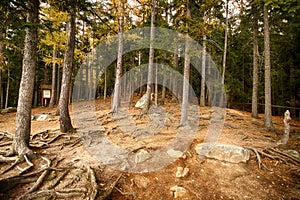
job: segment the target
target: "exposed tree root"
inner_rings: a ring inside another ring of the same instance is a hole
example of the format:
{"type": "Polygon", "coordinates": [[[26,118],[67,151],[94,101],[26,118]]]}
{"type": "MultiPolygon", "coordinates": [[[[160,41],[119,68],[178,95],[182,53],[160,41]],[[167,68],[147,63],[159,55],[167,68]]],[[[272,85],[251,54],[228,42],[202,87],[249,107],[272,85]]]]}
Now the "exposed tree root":
{"type": "Polygon", "coordinates": [[[9,171],[13,168],[20,162],[20,158],[16,159],[18,160],[14,160],[16,161],[7,168],[3,170],[0,174],[3,174],[9,171]]]}
{"type": "Polygon", "coordinates": [[[65,170],[67,171],[64,171],[62,175],[57,178],[53,183],[52,181],[52,185],[51,183],[47,188],[47,190],[50,190],[56,187],[60,182],[69,172],[69,170],[65,170]]]}
{"type": "Polygon", "coordinates": [[[7,163],[14,162],[19,158],[17,156],[11,157],[7,157],[0,155],[0,163],[7,163]]]}
{"type": "Polygon", "coordinates": [[[271,171],[271,170],[266,167],[262,160],[262,156],[267,157],[273,160],[279,160],[287,164],[288,162],[293,164],[297,166],[300,166],[300,159],[274,148],[275,147],[267,148],[263,149],[265,150],[259,150],[253,147],[244,147],[255,153],[255,155],[257,159],[259,169],[261,169],[263,167],[268,170],[271,171]]]}
{"type": "Polygon", "coordinates": [[[110,189],[107,189],[104,195],[100,197],[101,200],[105,200],[108,199],[114,189],[118,183],[122,176],[122,175],[121,173],[118,177],[109,188],[110,189]]]}
{"type": "Polygon", "coordinates": [[[33,199],[44,197],[51,197],[55,199],[56,198],[71,198],[80,196],[84,197],[87,190],[84,188],[78,188],[74,189],[70,189],[58,190],[59,191],[53,190],[44,190],[33,193],[27,194],[25,195],[21,198],[20,199],[28,200],[33,199]]]}
{"type": "Polygon", "coordinates": [[[0,144],[0,147],[6,146],[10,146],[12,143],[12,141],[7,141],[9,142],[4,142],[0,144]]]}
{"type": "Polygon", "coordinates": [[[125,196],[133,196],[134,200],[136,197],[136,195],[132,192],[123,192],[123,191],[116,187],[114,188],[120,193],[125,196]]]}
{"type": "Polygon", "coordinates": [[[18,185],[19,184],[24,184],[31,183],[37,180],[36,179],[36,178],[29,177],[25,178],[27,177],[17,176],[13,176],[15,177],[4,178],[6,179],[0,179],[0,192],[3,193],[4,193],[12,189],[18,185]]]}
{"type": "Polygon", "coordinates": [[[19,175],[20,175],[26,172],[31,169],[34,165],[27,157],[28,156],[24,155],[25,160],[28,165],[27,167],[23,168],[22,168],[18,166],[17,167],[20,172],[19,175]]]}
{"type": "Polygon", "coordinates": [[[89,200],[95,200],[98,192],[98,186],[96,181],[96,177],[94,172],[92,168],[89,165],[87,168],[87,171],[89,175],[90,176],[92,189],[89,197],[89,200]]]}
{"type": "Polygon", "coordinates": [[[51,162],[51,161],[46,158],[43,157],[43,159],[47,161],[47,167],[45,168],[48,168],[44,171],[43,172],[36,181],[35,183],[25,194],[18,198],[19,200],[22,199],[26,199],[28,198],[23,198],[27,195],[31,193],[36,191],[40,186],[43,182],[46,177],[49,173],[49,169],[51,162]]]}
{"type": "Polygon", "coordinates": [[[263,162],[262,162],[260,154],[262,154],[262,152],[252,147],[246,147],[250,150],[251,150],[255,153],[257,160],[259,168],[260,170],[262,165],[265,169],[266,169],[270,171],[271,171],[271,170],[267,168],[263,162]]]}

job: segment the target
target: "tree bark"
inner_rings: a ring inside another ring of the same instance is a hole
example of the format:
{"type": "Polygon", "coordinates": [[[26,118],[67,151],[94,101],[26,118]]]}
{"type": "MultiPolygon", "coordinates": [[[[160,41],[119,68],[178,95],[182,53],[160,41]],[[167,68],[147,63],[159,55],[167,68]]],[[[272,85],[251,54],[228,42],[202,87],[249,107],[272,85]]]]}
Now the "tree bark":
{"type": "Polygon", "coordinates": [[[56,98],[56,102],[59,102],[60,94],[61,86],[60,88],[61,83],[60,85],[61,81],[61,78],[60,67],[58,64],[57,69],[57,83],[56,98]]]}
{"type": "Polygon", "coordinates": [[[2,109],[3,103],[3,97],[2,82],[2,68],[0,68],[0,111],[2,109]]]}
{"type": "Polygon", "coordinates": [[[107,72],[105,69],[104,74],[104,95],[103,93],[104,97],[102,98],[104,98],[104,102],[106,102],[107,90],[107,72]]]}
{"type": "MultiPolygon", "coordinates": [[[[174,79],[172,85],[173,85],[172,88],[173,88],[172,99],[173,102],[177,102],[178,100],[177,96],[178,92],[178,89],[177,80],[174,79]]],[[[178,48],[176,45],[174,48],[173,62],[174,68],[176,71],[178,68],[179,63],[178,56],[178,48]]]]}
{"type": "Polygon", "coordinates": [[[290,106],[292,107],[291,110],[291,114],[292,116],[296,116],[296,93],[297,89],[296,91],[295,76],[295,69],[294,62],[293,58],[290,58],[290,74],[289,78],[290,86],[289,85],[290,91],[290,106]]]}
{"type": "Polygon", "coordinates": [[[7,80],[6,93],[5,106],[4,105],[5,109],[9,106],[8,105],[9,94],[10,82],[10,70],[8,67],[7,72],[7,77],[8,75],[7,80]]]}
{"type": "Polygon", "coordinates": [[[256,9],[254,10],[253,23],[253,80],[252,99],[252,117],[257,118],[258,118],[258,59],[259,55],[258,48],[258,14],[256,9]]]}
{"type": "MultiPolygon", "coordinates": [[[[203,38],[203,42],[202,59],[202,68],[201,72],[202,76],[201,81],[201,85],[200,102],[200,106],[205,106],[205,89],[206,73],[206,38],[207,40],[206,35],[206,33],[204,33],[203,38]]],[[[206,19],[206,15],[205,13],[203,18],[204,22],[204,27],[205,25],[206,19]]],[[[205,29],[204,30],[205,32],[205,29]]]]}
{"type": "Polygon", "coordinates": [[[229,32],[228,23],[228,4],[229,0],[226,0],[226,9],[225,13],[226,11],[225,22],[225,33],[224,46],[223,55],[222,70],[223,68],[222,73],[222,78],[221,80],[223,85],[225,82],[225,78],[226,62],[227,52],[228,36],[228,30],[229,32]]]}
{"type": "Polygon", "coordinates": [[[163,106],[165,102],[166,93],[166,89],[165,85],[166,87],[166,82],[167,78],[165,72],[163,75],[163,80],[162,93],[162,97],[161,97],[162,99],[161,102],[163,106]]]}
{"type": "Polygon", "coordinates": [[[272,122],[272,118],[271,95],[271,71],[270,52],[270,33],[268,11],[266,6],[265,4],[263,8],[264,28],[264,48],[265,58],[264,57],[265,64],[265,128],[269,131],[273,131],[274,129],[272,122]]]}
{"type": "Polygon", "coordinates": [[[158,65],[156,62],[155,75],[155,104],[157,107],[158,103],[158,65]]]}
{"type": "Polygon", "coordinates": [[[121,4],[121,10],[119,18],[119,25],[118,42],[118,46],[117,65],[116,74],[114,92],[112,106],[112,113],[117,113],[120,105],[120,95],[121,87],[120,82],[122,71],[122,63],[123,45],[123,31],[124,9],[124,5],[122,1],[121,4]]]}
{"type": "Polygon", "coordinates": [[[26,20],[27,24],[31,24],[31,26],[26,26],[25,30],[24,53],[23,58],[22,73],[20,85],[18,102],[17,109],[17,117],[16,124],[15,141],[14,150],[20,155],[31,154],[32,152],[29,147],[29,143],[31,127],[31,113],[33,92],[34,88],[35,72],[37,57],[37,46],[38,38],[37,29],[39,6],[39,0],[29,0],[27,6],[27,15],[26,20]]]}
{"type": "MultiPolygon", "coordinates": [[[[189,39],[188,41],[189,34],[187,31],[186,35],[185,48],[184,71],[184,75],[183,88],[183,94],[181,110],[181,118],[180,125],[185,125],[187,122],[188,118],[188,114],[189,88],[189,83],[190,65],[190,58],[188,53],[190,46],[189,39]]],[[[189,20],[191,16],[189,5],[189,0],[187,0],[187,11],[186,16],[187,18],[186,27],[188,32],[189,27],[188,19],[189,20]]]]}
{"type": "Polygon", "coordinates": [[[4,68],[4,63],[5,65],[4,60],[5,62],[4,53],[4,43],[5,33],[0,33],[0,109],[2,109],[3,105],[3,97],[2,80],[2,72],[4,68]]]}
{"type": "Polygon", "coordinates": [[[85,84],[84,93],[84,100],[89,100],[89,73],[90,61],[88,57],[87,59],[87,65],[85,67],[85,82],[84,86],[85,84]]]}
{"type": "Polygon", "coordinates": [[[152,89],[151,84],[152,86],[153,78],[153,72],[154,54],[153,42],[155,35],[154,28],[155,18],[156,0],[152,0],[151,18],[150,37],[150,43],[149,58],[149,62],[147,79],[147,83],[146,98],[145,105],[143,108],[143,112],[144,114],[148,112],[150,106],[150,102],[152,89]]]}
{"type": "MultiPolygon", "coordinates": [[[[143,72],[141,71],[141,67],[140,69],[139,67],[140,75],[140,82],[139,86],[140,84],[139,93],[139,97],[141,98],[142,97],[143,89],[143,83],[142,85],[143,81],[143,72]]],[[[140,67],[141,63],[141,52],[139,52],[138,57],[138,66],[140,67]]]]}
{"type": "Polygon", "coordinates": [[[53,53],[52,58],[53,56],[52,72],[52,86],[51,97],[49,107],[52,108],[53,108],[56,102],[56,76],[57,78],[56,73],[57,73],[56,70],[57,66],[56,68],[56,58],[57,56],[56,47],[54,44],[53,49],[53,53]]]}
{"type": "Polygon", "coordinates": [[[90,60],[89,75],[90,79],[88,80],[90,80],[89,85],[89,100],[91,100],[95,99],[95,95],[94,82],[94,71],[93,64],[94,54],[92,51],[91,55],[92,53],[90,60]]]}
{"type": "Polygon", "coordinates": [[[60,118],[59,116],[60,126],[60,131],[64,133],[65,133],[74,129],[73,128],[70,117],[68,105],[69,105],[69,99],[71,86],[72,82],[73,58],[74,58],[75,38],[75,31],[76,27],[75,20],[76,12],[75,8],[72,8],[71,11],[69,18],[68,29],[68,34],[67,49],[65,53],[63,71],[61,89],[60,97],[59,102],[59,107],[58,107],[60,118]]]}

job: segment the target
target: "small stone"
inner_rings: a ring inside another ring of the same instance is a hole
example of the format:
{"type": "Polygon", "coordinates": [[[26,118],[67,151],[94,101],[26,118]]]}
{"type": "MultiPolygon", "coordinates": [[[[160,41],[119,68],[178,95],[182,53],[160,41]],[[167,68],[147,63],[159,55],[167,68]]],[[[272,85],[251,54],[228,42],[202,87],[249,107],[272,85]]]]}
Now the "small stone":
{"type": "Polygon", "coordinates": [[[182,156],[183,156],[183,152],[172,149],[169,149],[167,152],[169,156],[174,158],[178,158],[182,156]]]}
{"type": "Polygon", "coordinates": [[[200,119],[206,120],[210,120],[211,118],[211,116],[209,115],[204,115],[200,116],[200,119]]]}
{"type": "Polygon", "coordinates": [[[174,198],[185,198],[189,196],[189,192],[184,188],[176,185],[176,186],[171,187],[170,189],[174,198]]]}
{"type": "Polygon", "coordinates": [[[255,120],[252,120],[251,123],[258,126],[263,126],[263,124],[255,120]]]}
{"type": "Polygon", "coordinates": [[[135,158],[135,163],[138,164],[144,162],[152,157],[150,153],[149,153],[145,150],[142,149],[142,150],[138,152],[135,158]]]}
{"type": "Polygon", "coordinates": [[[178,167],[177,168],[176,177],[178,178],[187,176],[187,175],[189,171],[189,169],[188,168],[178,167]]]}
{"type": "Polygon", "coordinates": [[[245,169],[241,167],[237,167],[239,168],[232,168],[232,171],[231,169],[230,173],[227,174],[226,177],[227,178],[231,181],[235,180],[237,178],[245,176],[249,174],[249,172],[245,169]]]}
{"type": "Polygon", "coordinates": [[[100,131],[105,132],[105,127],[104,126],[100,126],[99,129],[100,131]]]}
{"type": "Polygon", "coordinates": [[[148,186],[150,182],[151,181],[147,178],[146,177],[137,175],[138,176],[134,177],[134,182],[137,186],[138,188],[142,189],[146,189],[148,186]]]}

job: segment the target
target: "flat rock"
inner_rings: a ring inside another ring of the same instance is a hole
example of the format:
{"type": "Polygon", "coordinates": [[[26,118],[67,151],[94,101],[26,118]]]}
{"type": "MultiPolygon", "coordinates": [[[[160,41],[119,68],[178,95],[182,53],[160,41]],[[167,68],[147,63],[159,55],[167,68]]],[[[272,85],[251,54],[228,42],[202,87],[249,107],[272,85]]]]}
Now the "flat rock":
{"type": "Polygon", "coordinates": [[[198,144],[195,149],[199,156],[206,156],[204,157],[215,159],[232,163],[237,163],[246,162],[249,160],[250,156],[250,152],[246,149],[242,147],[234,145],[224,144],[217,144],[201,143],[203,144],[198,144]]]}

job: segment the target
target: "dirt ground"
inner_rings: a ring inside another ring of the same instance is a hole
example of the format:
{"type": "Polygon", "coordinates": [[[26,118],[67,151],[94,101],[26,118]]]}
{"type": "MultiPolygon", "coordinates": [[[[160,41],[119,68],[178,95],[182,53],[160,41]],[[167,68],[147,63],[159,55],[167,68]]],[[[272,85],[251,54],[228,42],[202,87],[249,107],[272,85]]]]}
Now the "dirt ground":
{"type": "MultiPolygon", "coordinates": [[[[5,170],[15,162],[16,157],[9,162],[5,162],[0,159],[0,182],[6,179],[11,187],[4,192],[2,187],[0,194],[0,199],[115,199],[174,199],[175,192],[170,188],[177,186],[184,189],[182,196],[176,199],[300,199],[300,158],[295,158],[291,160],[286,157],[280,157],[264,150],[271,147],[279,152],[290,149],[300,152],[300,123],[292,119],[289,146],[285,149],[275,146],[283,134],[283,117],[273,117],[274,126],[279,133],[267,132],[263,126],[263,115],[258,119],[251,118],[251,113],[232,109],[226,109],[225,122],[222,133],[218,139],[219,144],[232,144],[244,147],[249,147],[273,156],[272,158],[261,154],[262,166],[259,170],[258,158],[252,150],[249,162],[236,164],[212,159],[199,158],[195,150],[197,144],[203,143],[208,128],[211,123],[209,119],[201,116],[210,116],[212,108],[208,107],[200,107],[199,127],[191,145],[183,156],[161,169],[150,172],[140,173],[130,173],[126,171],[117,170],[102,163],[91,154],[84,145],[88,141],[77,133],[60,134],[58,116],[55,116],[55,109],[43,108],[35,108],[31,111],[34,115],[47,114],[51,117],[43,121],[33,120],[30,145],[37,154],[35,158],[31,158],[27,161],[17,162],[11,169],[5,170]],[[189,171],[185,177],[176,177],[177,167],[187,168],[189,171]]],[[[149,134],[140,138],[141,131],[136,131],[130,135],[126,134],[122,128],[110,114],[110,99],[105,104],[102,99],[96,101],[96,115],[99,122],[104,129],[103,133],[110,141],[124,149],[129,149],[133,151],[138,151],[143,148],[149,151],[162,147],[175,138],[180,118],[180,106],[176,103],[168,101],[162,106],[170,115],[167,127],[163,127],[158,134],[149,134]]],[[[15,129],[15,121],[16,113],[0,114],[0,152],[6,152],[10,147],[15,129]]],[[[134,124],[141,127],[146,127],[152,120],[147,116],[139,116],[140,110],[132,107],[130,111],[134,124]]]]}

